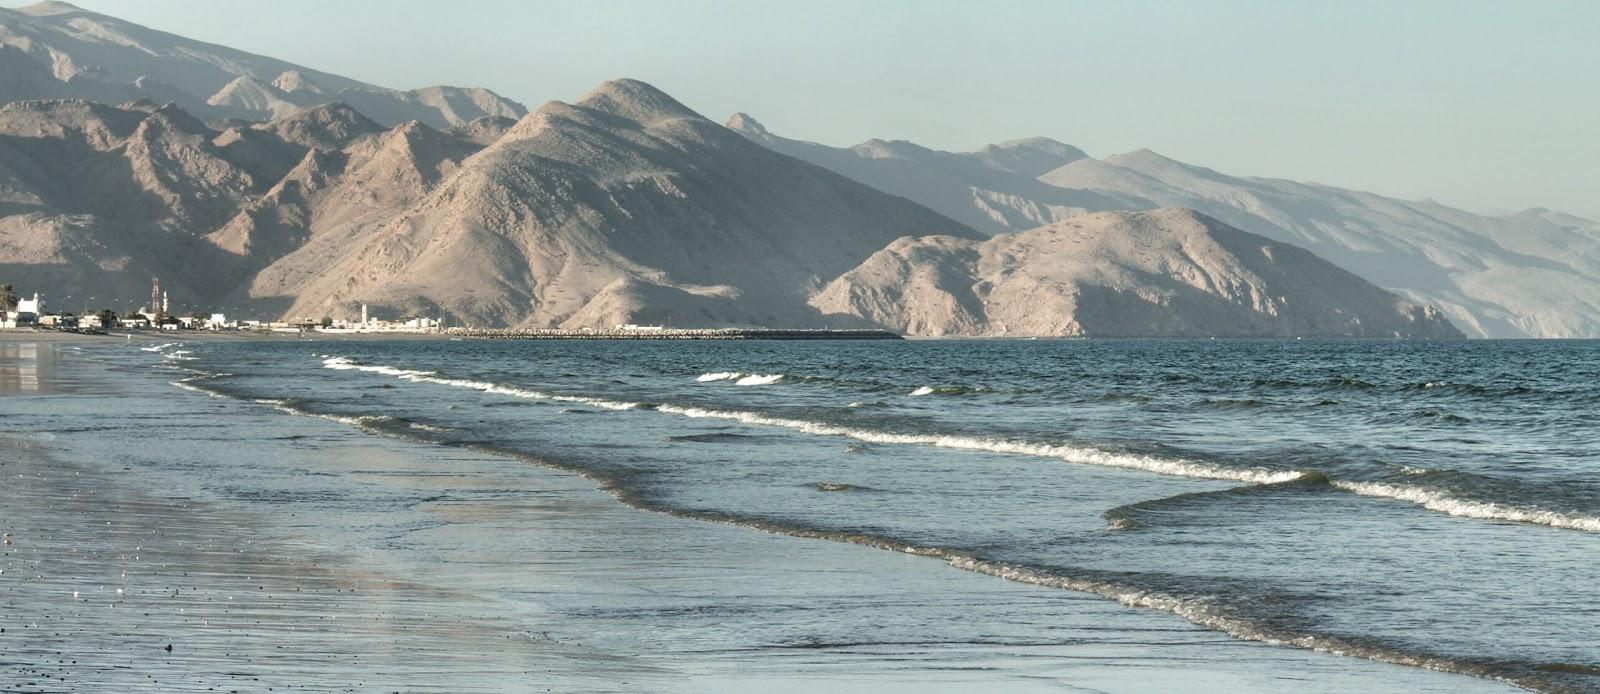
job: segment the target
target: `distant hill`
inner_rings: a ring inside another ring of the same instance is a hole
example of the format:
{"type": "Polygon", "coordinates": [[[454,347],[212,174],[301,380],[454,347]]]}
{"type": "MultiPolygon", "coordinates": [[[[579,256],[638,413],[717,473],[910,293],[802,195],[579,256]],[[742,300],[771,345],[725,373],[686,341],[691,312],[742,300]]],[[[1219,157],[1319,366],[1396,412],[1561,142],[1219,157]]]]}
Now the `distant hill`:
{"type": "Polygon", "coordinates": [[[1024,232],[998,235],[986,241],[938,237],[902,238],[824,288],[811,303],[824,313],[862,318],[909,334],[932,335],[1144,337],[1275,337],[1320,336],[1447,339],[1463,337],[1436,309],[1407,302],[1304,250],[1244,232],[1188,209],[1165,209],[1148,212],[1108,212],[1080,216],[1024,232]]]}
{"type": "Polygon", "coordinates": [[[755,142],[923,204],[988,233],[1022,231],[1084,212],[1182,207],[1197,210],[1237,228],[1303,247],[1375,284],[1422,303],[1438,306],[1469,335],[1493,337],[1600,337],[1600,223],[1540,209],[1502,217],[1477,215],[1431,202],[1400,200],[1370,193],[1278,179],[1234,177],[1143,150],[1096,160],[1067,145],[1038,139],[991,146],[974,153],[942,153],[907,142],[873,140],[851,148],[838,148],[777,137],[747,115],[737,114],[728,124],[755,142]],[[1021,166],[996,159],[995,153],[1036,151],[1046,142],[1044,155],[1055,155],[1060,166],[1041,170],[1049,156],[1036,156],[1021,166]]]}
{"type": "Polygon", "coordinates": [[[147,99],[157,104],[175,103],[206,122],[231,118],[258,120],[285,116],[301,108],[335,102],[346,102],[386,126],[416,119],[437,129],[458,126],[484,116],[520,117],[527,112],[524,106],[485,89],[436,86],[404,91],[384,88],[281,61],[158,31],[58,2],[43,2],[16,9],[0,8],[0,103],[20,100],[76,98],[112,104],[147,99]]]}

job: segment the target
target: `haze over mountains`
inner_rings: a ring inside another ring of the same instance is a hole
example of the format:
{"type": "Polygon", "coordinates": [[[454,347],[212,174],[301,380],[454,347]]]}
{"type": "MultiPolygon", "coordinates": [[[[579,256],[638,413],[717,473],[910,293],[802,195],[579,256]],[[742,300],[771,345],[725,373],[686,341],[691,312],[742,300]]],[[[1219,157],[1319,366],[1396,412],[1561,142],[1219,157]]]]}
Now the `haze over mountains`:
{"type": "Polygon", "coordinates": [[[1432,303],[1473,334],[1600,335],[1596,316],[1600,237],[1594,222],[1540,210],[1500,219],[1290,182],[1231,178],[1143,153],[1095,160],[1074,147],[1040,137],[958,155],[882,140],[843,150],[776,137],[745,115],[719,126],[642,81],[614,79],[572,103],[550,102],[531,113],[484,90],[440,89],[401,93],[139,27],[54,2],[0,13],[0,56],[35,72],[0,71],[0,211],[0,280],[96,307],[145,296],[154,276],[186,306],[241,306],[271,317],[354,317],[363,303],[394,313],[438,315],[473,325],[605,327],[623,324],[886,327],[924,335],[1459,336],[1432,303]],[[1139,214],[1084,213],[1186,207],[1139,214]]]}
{"type": "Polygon", "coordinates": [[[273,59],[165,33],[78,8],[63,2],[43,2],[15,9],[0,8],[0,100],[76,98],[113,104],[144,98],[158,104],[173,103],[205,121],[232,118],[256,120],[285,116],[301,108],[338,101],[350,104],[378,122],[389,125],[416,119],[437,128],[460,126],[482,116],[521,117],[527,109],[486,89],[437,86],[408,90],[389,89],[273,59]]]}
{"type": "Polygon", "coordinates": [[[1024,230],[1085,212],[1185,206],[1236,227],[1309,250],[1371,282],[1423,303],[1438,306],[1468,335],[1492,337],[1600,337],[1600,223],[1539,208],[1501,217],[1481,216],[1427,201],[1406,201],[1363,192],[1279,179],[1235,177],[1142,150],[1095,160],[1070,146],[1040,138],[996,145],[971,153],[944,153],[902,141],[871,140],[851,148],[837,148],[775,136],[747,114],[736,114],[727,124],[761,144],[923,204],[990,234],[1024,230]],[[1025,165],[995,155],[1016,152],[1032,155],[1025,165]]]}

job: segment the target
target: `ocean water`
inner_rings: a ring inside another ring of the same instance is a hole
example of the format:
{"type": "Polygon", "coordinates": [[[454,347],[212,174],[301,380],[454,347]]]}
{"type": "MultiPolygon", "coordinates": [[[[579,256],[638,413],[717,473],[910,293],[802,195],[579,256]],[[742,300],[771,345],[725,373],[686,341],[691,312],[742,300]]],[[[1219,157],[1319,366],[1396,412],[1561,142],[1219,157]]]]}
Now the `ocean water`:
{"type": "Polygon", "coordinates": [[[695,342],[330,341],[253,343],[219,341],[166,345],[108,355],[131,368],[167,368],[177,386],[440,446],[520,456],[584,473],[639,509],[929,557],[966,571],[1092,596],[1178,617],[1233,638],[1498,679],[1546,692],[1600,689],[1600,342],[1095,341],[695,342]]]}

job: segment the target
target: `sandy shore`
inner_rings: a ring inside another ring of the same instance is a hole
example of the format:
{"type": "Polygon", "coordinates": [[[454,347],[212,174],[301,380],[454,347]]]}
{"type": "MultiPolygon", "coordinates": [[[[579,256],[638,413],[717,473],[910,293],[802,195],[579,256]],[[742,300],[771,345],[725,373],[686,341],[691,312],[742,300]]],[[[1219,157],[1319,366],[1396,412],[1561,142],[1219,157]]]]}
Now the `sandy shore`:
{"type": "MultiPolygon", "coordinates": [[[[1,337],[0,369],[31,373],[36,386],[0,399],[0,526],[11,540],[0,559],[0,686],[9,691],[686,691],[1062,691],[1507,691],[1493,682],[1230,640],[1163,613],[1132,609],[1085,595],[1009,583],[917,557],[638,512],[616,502],[585,479],[520,460],[375,436],[336,421],[284,414],[267,405],[178,390],[163,367],[109,366],[77,338],[34,344],[1,337]]],[[[123,348],[118,364],[137,363],[137,349],[123,348]]]]}

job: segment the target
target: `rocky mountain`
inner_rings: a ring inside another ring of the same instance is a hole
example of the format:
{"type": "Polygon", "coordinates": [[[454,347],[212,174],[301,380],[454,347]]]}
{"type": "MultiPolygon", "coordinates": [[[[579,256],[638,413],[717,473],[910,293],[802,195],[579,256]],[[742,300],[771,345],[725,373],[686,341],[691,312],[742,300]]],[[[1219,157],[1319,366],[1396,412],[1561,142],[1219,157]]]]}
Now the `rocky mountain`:
{"type": "Polygon", "coordinates": [[[1054,187],[1037,179],[1041,175],[1088,156],[1079,149],[1047,138],[1033,138],[992,145],[971,153],[953,153],[928,149],[907,141],[870,140],[850,148],[838,148],[776,136],[747,114],[736,113],[725,126],[770,149],[824,167],[881,190],[909,199],[988,234],[1031,228],[1087,212],[1141,205],[1137,199],[1054,187]]]}
{"type": "MultiPolygon", "coordinates": [[[[421,175],[422,185],[398,186],[397,166],[385,166],[382,190],[404,189],[398,200],[378,204],[393,217],[328,243],[305,242],[262,269],[247,290],[252,300],[284,303],[288,312],[301,315],[349,315],[360,302],[431,314],[442,311],[470,323],[545,326],[610,326],[621,323],[817,325],[820,319],[806,301],[815,290],[904,234],[943,234],[976,240],[980,234],[924,208],[751,143],[640,81],[616,80],[604,84],[575,103],[550,102],[517,122],[490,145],[461,161],[458,170],[421,175]],[[429,179],[439,182],[418,198],[429,179]]],[[[421,154],[429,145],[406,139],[407,152],[393,162],[440,161],[442,156],[421,154]]],[[[218,242],[234,250],[248,246],[231,231],[218,242]]],[[[386,147],[403,144],[391,131],[386,147]]],[[[327,199],[348,200],[345,192],[327,199]]]]}
{"type": "MultiPolygon", "coordinates": [[[[1260,335],[1453,337],[1444,320],[1288,245],[1268,241],[1188,211],[1075,216],[1035,230],[989,237],[924,207],[756,144],[641,82],[617,79],[570,104],[553,101],[517,121],[489,116],[443,132],[416,120],[386,128],[342,102],[307,108],[270,121],[207,125],[178,107],[141,100],[113,106],[79,100],[23,101],[0,107],[0,271],[12,284],[49,287],[64,305],[132,307],[156,276],[182,306],[240,308],[269,317],[354,317],[365,303],[382,313],[429,314],[478,325],[607,327],[626,322],[680,325],[884,326],[923,335],[1260,335]]],[[[1022,176],[1074,155],[1050,143],[1032,141],[975,153],[964,166],[1022,176]]],[[[1523,223],[1563,230],[1573,219],[1531,212],[1523,223]]]]}
{"type": "Polygon", "coordinates": [[[463,125],[483,116],[521,117],[527,109],[486,89],[437,86],[405,91],[384,88],[262,56],[189,39],[87,11],[63,2],[43,2],[16,9],[0,8],[0,101],[75,98],[113,104],[145,99],[160,104],[172,102],[207,122],[231,118],[262,120],[285,116],[302,108],[336,102],[350,104],[374,120],[389,126],[415,119],[439,129],[463,125]]]}
{"type": "Polygon", "coordinates": [[[260,123],[231,122],[214,129],[175,105],[157,106],[145,100],[110,106],[81,100],[19,101],[0,107],[0,272],[13,285],[49,287],[48,298],[66,304],[141,302],[156,276],[182,306],[224,306],[268,316],[354,317],[363,302],[391,312],[447,314],[480,325],[609,326],[622,323],[821,325],[807,301],[812,292],[900,236],[911,234],[982,235],[922,207],[756,145],[695,113],[647,84],[621,79],[605,84],[574,104],[553,102],[517,121],[488,116],[444,132],[414,120],[387,129],[348,105],[333,102],[260,123]]]}
{"type": "Polygon", "coordinates": [[[1399,200],[1370,193],[1278,179],[1234,177],[1143,150],[1096,160],[1057,142],[1048,147],[1065,161],[1053,169],[1039,170],[1049,159],[1039,156],[1030,167],[993,161],[992,152],[1018,150],[1018,143],[989,147],[974,153],[935,152],[910,143],[872,141],[847,149],[780,138],[740,113],[728,125],[758,143],[923,204],[989,233],[1024,230],[1085,211],[1142,210],[1173,206],[1194,209],[1241,229],[1305,248],[1371,282],[1419,302],[1438,306],[1469,335],[1492,337],[1600,337],[1600,262],[1595,253],[1600,234],[1594,221],[1539,210],[1501,217],[1478,215],[1431,202],[1399,200]]]}
{"type": "Polygon", "coordinates": [[[1407,302],[1299,248],[1236,229],[1185,208],[1146,212],[1111,212],[1083,215],[1024,232],[1000,234],[986,241],[935,236],[900,239],[826,286],[811,301],[823,313],[860,318],[910,334],[929,335],[1150,337],[1282,337],[1311,336],[1453,338],[1462,336],[1436,309],[1407,302]]]}

